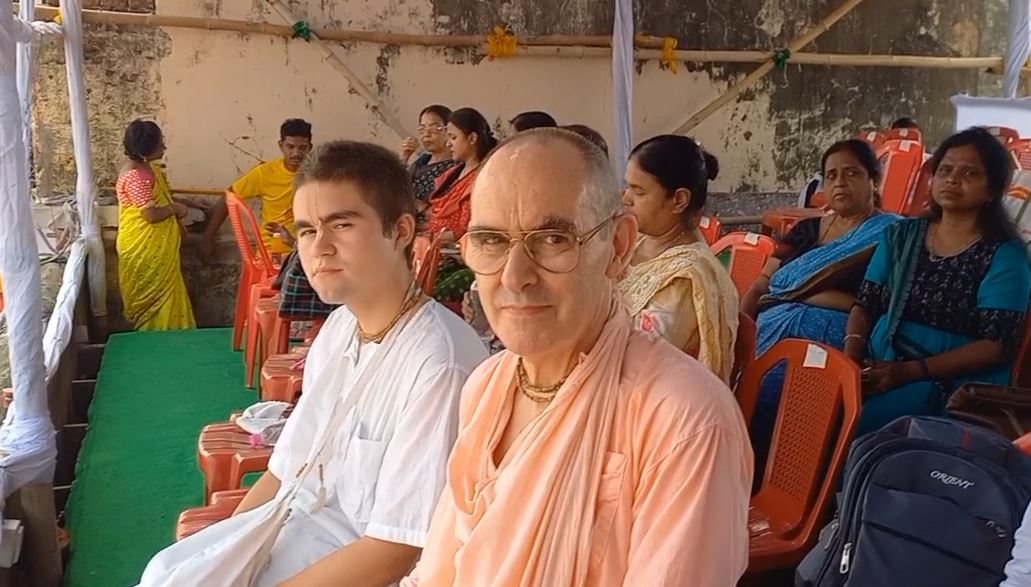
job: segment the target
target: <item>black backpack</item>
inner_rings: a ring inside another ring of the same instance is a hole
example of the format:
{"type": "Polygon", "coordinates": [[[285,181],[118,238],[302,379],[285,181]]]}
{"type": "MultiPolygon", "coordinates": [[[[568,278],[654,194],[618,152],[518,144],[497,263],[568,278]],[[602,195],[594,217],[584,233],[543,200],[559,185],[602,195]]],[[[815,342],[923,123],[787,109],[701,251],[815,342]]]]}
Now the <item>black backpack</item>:
{"type": "Polygon", "coordinates": [[[1011,555],[1016,531],[1031,500],[1031,459],[998,434],[952,420],[928,417],[906,417],[854,441],[847,462],[837,518],[821,532],[819,543],[805,558],[796,573],[796,587],[997,587],[1004,578],[1003,570],[1011,555]]]}

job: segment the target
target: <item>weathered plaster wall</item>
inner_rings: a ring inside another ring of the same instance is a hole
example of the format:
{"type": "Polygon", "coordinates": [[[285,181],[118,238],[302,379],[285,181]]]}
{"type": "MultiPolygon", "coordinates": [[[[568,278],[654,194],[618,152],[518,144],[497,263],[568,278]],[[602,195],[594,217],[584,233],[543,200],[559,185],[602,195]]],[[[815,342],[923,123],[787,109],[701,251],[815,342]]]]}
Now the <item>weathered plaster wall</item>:
{"type": "MultiPolygon", "coordinates": [[[[317,140],[346,137],[399,145],[399,137],[372,116],[364,102],[311,44],[277,37],[169,28],[90,27],[87,36],[87,72],[97,176],[101,186],[113,185],[121,155],[120,137],[125,124],[135,116],[154,116],[166,129],[170,177],[177,186],[222,187],[261,159],[275,156],[278,125],[284,118],[298,116],[313,121],[317,140]]],[[[722,171],[713,191],[739,193],[716,203],[722,213],[750,213],[773,200],[743,195],[758,192],[794,191],[813,172],[823,147],[866,126],[883,125],[899,115],[917,115],[932,142],[941,139],[953,126],[953,110],[947,99],[958,92],[996,92],[999,78],[983,72],[884,68],[789,67],[775,73],[691,132],[721,160],[722,171]]],[[[522,58],[488,61],[467,50],[348,44],[335,50],[412,131],[420,108],[430,103],[478,107],[500,130],[512,115],[527,109],[547,109],[563,122],[587,123],[613,139],[610,66],[608,59],[522,58]]],[[[507,23],[518,34],[609,34],[612,17],[612,3],[595,0],[353,0],[292,0],[292,9],[315,26],[416,33],[483,34],[496,24],[507,23]]],[[[1005,38],[1005,0],[868,0],[810,47],[825,52],[936,54],[961,56],[1000,54],[1005,38]]],[[[677,37],[682,48],[775,50],[837,5],[820,0],[639,0],[635,8],[638,32],[677,37]]],[[[634,114],[637,139],[670,131],[755,66],[693,63],[675,75],[648,61],[638,65],[634,114]]],[[[37,90],[37,114],[49,149],[54,185],[73,185],[63,58],[58,46],[41,50],[37,90]]],[[[259,0],[156,0],[157,13],[281,22],[259,0]]],[[[186,276],[194,291],[209,291],[209,280],[225,279],[232,267],[204,271],[190,265],[186,276]]],[[[98,7],[149,11],[154,0],[92,0],[98,7]]],[[[221,308],[208,312],[205,322],[226,314],[221,308]]]]}

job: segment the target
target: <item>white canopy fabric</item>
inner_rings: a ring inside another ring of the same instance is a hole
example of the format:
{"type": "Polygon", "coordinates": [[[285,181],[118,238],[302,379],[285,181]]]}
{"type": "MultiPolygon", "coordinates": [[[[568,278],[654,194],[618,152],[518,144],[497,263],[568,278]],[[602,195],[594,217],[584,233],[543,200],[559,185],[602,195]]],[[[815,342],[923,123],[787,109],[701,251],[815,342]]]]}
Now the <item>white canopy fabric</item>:
{"type": "Polygon", "coordinates": [[[1010,0],[1008,18],[1007,48],[1006,53],[1003,86],[1003,97],[1016,99],[1021,77],[1021,72],[1028,59],[1031,42],[1031,7],[1031,0],[1010,0]]]}
{"type": "Polygon", "coordinates": [[[612,153],[616,170],[621,182],[632,146],[633,136],[633,100],[635,71],[634,66],[634,27],[633,0],[616,0],[612,44],[613,111],[616,139],[612,153]]]}
{"type": "Polygon", "coordinates": [[[0,431],[0,496],[5,498],[21,485],[52,481],[56,459],[56,448],[53,428],[48,410],[42,341],[42,313],[40,268],[29,191],[23,119],[17,87],[17,43],[27,43],[44,33],[60,33],[60,27],[52,23],[29,23],[14,17],[11,0],[0,0],[0,235],[0,272],[4,276],[5,304],[12,385],[18,401],[17,409],[11,409],[0,431]]]}
{"type": "Polygon", "coordinates": [[[60,7],[63,20],[65,55],[68,84],[74,156],[77,172],[76,199],[81,235],[87,250],[87,273],[90,295],[91,312],[95,316],[106,316],[106,287],[105,253],[95,206],[97,191],[93,170],[84,72],[82,8],[80,0],[60,0],[60,7]]]}

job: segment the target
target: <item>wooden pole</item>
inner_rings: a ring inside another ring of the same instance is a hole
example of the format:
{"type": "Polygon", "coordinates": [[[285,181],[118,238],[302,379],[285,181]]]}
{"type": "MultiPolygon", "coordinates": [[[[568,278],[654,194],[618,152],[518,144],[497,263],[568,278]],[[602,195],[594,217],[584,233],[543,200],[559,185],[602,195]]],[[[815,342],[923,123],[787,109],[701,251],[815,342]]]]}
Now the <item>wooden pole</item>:
{"type": "MultiPolygon", "coordinates": [[[[989,69],[996,73],[1002,70],[1003,57],[947,57],[912,55],[798,53],[791,55],[790,63],[798,65],[904,67],[947,69],[989,69]]],[[[96,10],[83,10],[84,21],[94,24],[184,28],[293,37],[292,26],[214,18],[130,13],[96,10]]],[[[518,37],[517,55],[526,56],[572,58],[609,58],[611,54],[611,36],[576,36],[542,35],[518,37]]],[[[480,35],[428,35],[315,28],[312,32],[324,41],[355,42],[433,47],[485,47],[487,37],[480,35]]],[[[770,52],[748,50],[674,50],[676,60],[701,63],[764,63],[770,59],[770,52]]],[[[640,34],[636,38],[635,60],[659,60],[665,57],[660,49],[663,38],[640,34]]],[[[39,5],[36,9],[41,18],[54,18],[58,9],[39,5]]]]}
{"type": "MultiPolygon", "coordinates": [[[[325,42],[317,35],[313,33],[310,41],[317,47],[327,61],[345,77],[350,85],[351,91],[360,95],[365,101],[374,114],[395,132],[402,139],[411,135],[400,121],[393,113],[386,109],[382,103],[361,80],[325,42]]],[[[285,22],[291,25],[299,20],[281,0],[265,0],[266,4],[285,22]]]]}
{"type": "MultiPolygon", "coordinates": [[[[673,134],[682,134],[688,132],[715,112],[736,98],[742,93],[754,85],[774,69],[775,65],[770,56],[766,61],[746,77],[735,84],[722,95],[694,114],[674,130],[673,134]]],[[[846,0],[845,2],[815,26],[810,28],[807,32],[790,42],[787,48],[793,55],[813,41],[860,4],[864,0],[846,0]]]]}

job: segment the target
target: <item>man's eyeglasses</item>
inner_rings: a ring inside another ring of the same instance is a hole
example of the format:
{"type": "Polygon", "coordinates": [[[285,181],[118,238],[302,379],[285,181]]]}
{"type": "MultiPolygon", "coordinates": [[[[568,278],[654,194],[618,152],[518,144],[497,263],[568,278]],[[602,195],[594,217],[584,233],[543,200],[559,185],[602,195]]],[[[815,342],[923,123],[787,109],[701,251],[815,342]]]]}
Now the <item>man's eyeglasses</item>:
{"type": "Polygon", "coordinates": [[[482,275],[492,275],[501,271],[507,262],[511,249],[517,242],[521,244],[528,257],[541,268],[552,273],[563,274],[574,270],[579,263],[581,247],[599,233],[608,223],[613,221],[622,214],[618,214],[606,219],[592,229],[581,235],[563,229],[545,229],[513,233],[491,230],[473,230],[466,233],[460,240],[461,254],[466,266],[475,273],[482,275]]]}

